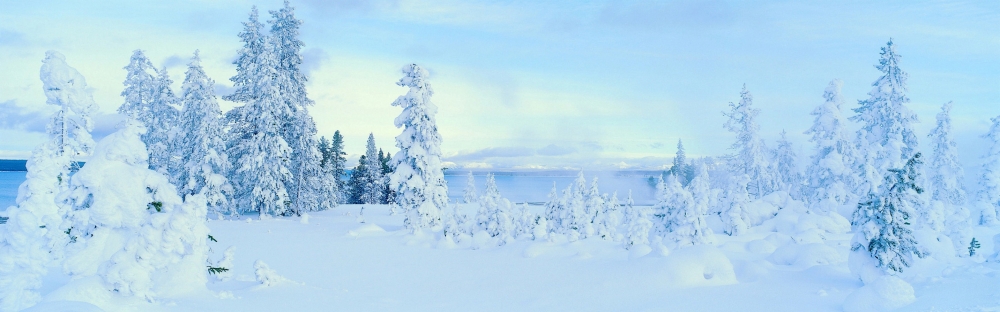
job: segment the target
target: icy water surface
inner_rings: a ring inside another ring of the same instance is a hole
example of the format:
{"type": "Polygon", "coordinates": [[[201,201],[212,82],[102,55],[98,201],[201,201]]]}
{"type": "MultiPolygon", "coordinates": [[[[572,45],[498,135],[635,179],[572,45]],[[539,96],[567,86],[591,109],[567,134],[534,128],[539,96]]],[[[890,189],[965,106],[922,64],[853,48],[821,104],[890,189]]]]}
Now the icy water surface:
{"type": "MultiPolygon", "coordinates": [[[[502,196],[516,203],[528,202],[533,203],[544,203],[555,182],[558,189],[558,194],[562,194],[563,190],[576,179],[576,172],[496,172],[495,177],[497,187],[502,196]]],[[[649,172],[604,172],[588,173],[584,172],[589,188],[594,177],[598,176],[598,184],[600,192],[610,194],[617,191],[623,205],[629,190],[633,192],[633,198],[637,204],[649,204],[653,197],[652,188],[649,184],[648,178],[655,173],[649,172]]],[[[0,211],[4,211],[9,206],[15,203],[18,187],[25,179],[26,172],[20,171],[10,172],[0,171],[0,211]]],[[[449,188],[449,199],[454,202],[462,201],[467,182],[467,172],[450,171],[445,177],[449,188]]],[[[477,192],[480,196],[485,189],[486,176],[487,172],[474,172],[477,192]]]]}

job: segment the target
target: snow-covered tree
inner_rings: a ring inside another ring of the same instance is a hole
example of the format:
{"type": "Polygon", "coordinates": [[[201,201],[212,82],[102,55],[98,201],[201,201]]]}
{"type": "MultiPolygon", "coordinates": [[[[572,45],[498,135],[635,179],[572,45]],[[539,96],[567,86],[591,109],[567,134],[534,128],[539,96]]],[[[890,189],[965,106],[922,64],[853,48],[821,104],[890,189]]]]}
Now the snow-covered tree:
{"type": "Polygon", "coordinates": [[[747,230],[751,225],[748,212],[748,205],[751,201],[747,186],[750,179],[745,175],[734,176],[730,186],[726,190],[725,199],[726,197],[726,206],[721,214],[722,220],[725,226],[724,231],[727,235],[733,236],[741,234],[747,230]]]}
{"type": "Polygon", "coordinates": [[[498,245],[503,245],[513,240],[513,234],[514,226],[509,202],[501,196],[497,187],[493,173],[487,175],[485,190],[483,195],[478,202],[480,207],[477,213],[477,221],[478,229],[484,231],[496,239],[498,245]]]}
{"type": "Polygon", "coordinates": [[[882,49],[879,65],[874,66],[883,74],[872,84],[873,88],[868,94],[870,99],[858,101],[859,106],[853,110],[856,114],[849,119],[860,123],[862,127],[857,136],[861,163],[858,169],[864,177],[858,191],[867,192],[878,189],[882,174],[891,168],[901,168],[904,163],[914,155],[918,148],[918,142],[912,124],[917,122],[917,115],[906,106],[908,102],[906,82],[908,75],[899,68],[900,55],[896,53],[892,39],[882,49]]]}
{"type": "Polygon", "coordinates": [[[724,114],[729,118],[724,126],[736,135],[736,140],[730,148],[736,152],[730,159],[730,165],[734,174],[741,175],[747,175],[749,179],[748,192],[754,198],[760,198],[770,193],[776,189],[777,177],[769,168],[768,158],[766,154],[766,148],[762,140],[759,136],[759,126],[756,119],[760,111],[752,107],[753,98],[744,84],[741,94],[741,100],[737,103],[730,102],[730,112],[724,114]]]}
{"type": "Polygon", "coordinates": [[[688,186],[686,190],[691,196],[686,205],[681,210],[674,214],[674,228],[669,237],[679,246],[696,245],[707,244],[713,241],[713,233],[706,223],[705,217],[708,212],[708,208],[711,191],[709,184],[709,178],[707,169],[703,166],[698,166],[697,174],[688,186]]]}
{"type": "Polygon", "coordinates": [[[403,68],[404,77],[396,84],[410,88],[407,94],[399,97],[392,105],[401,107],[403,111],[395,120],[396,128],[403,128],[403,132],[396,137],[396,145],[400,150],[392,159],[395,168],[390,178],[390,189],[396,192],[395,202],[407,212],[405,226],[413,231],[437,226],[440,222],[440,210],[447,205],[447,186],[444,179],[441,161],[441,137],[437,130],[436,121],[437,107],[430,101],[433,91],[427,80],[428,72],[414,63],[403,68]]]}
{"type": "Polygon", "coordinates": [[[963,168],[958,162],[957,150],[951,130],[951,124],[950,111],[952,107],[952,101],[943,105],[942,111],[936,115],[937,125],[929,134],[934,148],[930,163],[930,183],[931,203],[919,208],[919,225],[947,235],[953,242],[957,255],[968,255],[966,248],[972,237],[972,229],[969,223],[970,212],[965,208],[966,196],[963,184],[964,174],[963,168]]]}
{"type": "Polygon", "coordinates": [[[315,123],[308,111],[308,107],[315,103],[308,97],[305,87],[308,78],[301,72],[302,57],[300,52],[304,44],[298,37],[302,21],[297,19],[294,14],[294,7],[290,6],[289,1],[285,1],[283,8],[269,12],[272,16],[270,34],[275,40],[277,81],[283,103],[287,106],[282,121],[282,136],[291,148],[290,171],[293,177],[286,186],[290,192],[290,198],[296,212],[314,210],[319,206],[322,180],[319,163],[321,157],[317,148],[315,123]]]}
{"type": "Polygon", "coordinates": [[[561,198],[559,195],[556,184],[553,180],[553,185],[551,190],[547,197],[548,199],[545,204],[545,208],[544,215],[546,220],[548,231],[558,233],[562,231],[561,226],[562,223],[561,218],[562,209],[561,202],[561,198]]]}
{"type": "Polygon", "coordinates": [[[119,113],[142,124],[147,130],[142,137],[143,141],[150,147],[150,155],[149,164],[151,169],[166,173],[170,170],[171,157],[170,153],[171,145],[170,134],[179,114],[175,107],[177,100],[170,87],[172,83],[166,70],[157,71],[141,50],[135,50],[131,56],[129,64],[124,68],[127,73],[123,83],[125,87],[121,94],[126,101],[118,109],[119,113]]]}
{"type": "Polygon", "coordinates": [[[287,186],[293,177],[289,171],[291,150],[282,136],[282,118],[285,114],[286,107],[280,97],[279,86],[276,82],[276,61],[274,44],[269,42],[263,52],[254,59],[246,59],[241,56],[238,61],[247,61],[244,67],[256,71],[249,73],[238,73],[234,78],[245,77],[254,83],[248,93],[251,97],[236,97],[246,104],[232,110],[228,115],[231,121],[227,151],[233,164],[231,178],[234,188],[234,203],[244,211],[256,211],[263,215],[282,215],[291,212],[291,200],[287,186]]]}
{"type": "Polygon", "coordinates": [[[590,187],[585,190],[585,204],[584,213],[587,217],[584,221],[584,232],[586,232],[585,238],[595,235],[596,230],[594,224],[599,213],[605,209],[606,203],[605,199],[600,194],[598,186],[598,181],[597,177],[593,177],[590,187]]]}
{"type": "Polygon", "coordinates": [[[957,148],[951,130],[951,122],[950,113],[952,106],[952,101],[943,105],[942,110],[937,116],[937,124],[928,137],[932,138],[934,149],[930,165],[931,199],[944,202],[953,205],[965,205],[966,196],[963,184],[964,176],[964,170],[958,162],[957,148]]]}
{"type": "Polygon", "coordinates": [[[15,205],[6,209],[8,220],[0,229],[0,311],[17,311],[36,304],[41,298],[37,290],[42,284],[42,279],[51,263],[60,259],[69,240],[64,231],[66,215],[69,211],[57,205],[56,195],[69,187],[70,170],[74,164],[74,156],[89,153],[94,145],[90,132],[93,126],[90,117],[97,109],[84,77],[67,64],[63,55],[55,51],[47,51],[40,73],[47,104],[58,106],[58,111],[52,116],[47,130],[48,140],[35,148],[27,162],[26,180],[19,187],[15,205]]]}
{"type": "Polygon", "coordinates": [[[466,187],[464,191],[463,199],[464,203],[468,204],[476,202],[478,196],[475,185],[475,179],[471,171],[467,174],[467,182],[466,187]]]}
{"type": "Polygon", "coordinates": [[[778,177],[778,183],[782,189],[789,193],[789,195],[796,199],[800,198],[803,178],[801,173],[798,169],[797,162],[797,156],[792,146],[792,144],[787,138],[786,131],[782,130],[774,153],[774,164],[778,177]]]}
{"type": "Polygon", "coordinates": [[[644,245],[649,245],[649,235],[650,231],[653,227],[653,223],[650,219],[651,215],[650,209],[646,207],[635,207],[630,189],[624,208],[627,230],[624,244],[626,249],[630,249],[635,246],[644,245]]]}
{"type": "Polygon", "coordinates": [[[361,195],[361,202],[364,204],[382,204],[385,196],[384,189],[382,165],[375,144],[373,134],[369,134],[366,149],[364,170],[360,172],[361,176],[363,189],[361,195]]]}
{"type": "Polygon", "coordinates": [[[346,182],[344,178],[346,174],[346,153],[344,150],[343,136],[341,135],[339,130],[337,130],[332,137],[330,144],[329,152],[330,158],[329,157],[330,165],[329,163],[331,173],[336,180],[336,185],[339,192],[338,203],[346,203],[346,182]]]}
{"type": "Polygon", "coordinates": [[[229,79],[233,82],[234,91],[231,95],[223,96],[224,100],[235,102],[250,102],[256,98],[256,86],[261,64],[258,61],[267,48],[267,42],[266,35],[262,33],[263,26],[259,21],[259,17],[257,7],[253,6],[249,15],[248,21],[243,23],[244,29],[238,34],[244,45],[238,52],[237,58],[233,63],[236,67],[236,74],[229,79]]]}
{"type": "Polygon", "coordinates": [[[587,189],[586,184],[586,180],[582,171],[578,175],[572,185],[568,186],[563,196],[562,205],[563,208],[561,218],[563,221],[563,229],[572,241],[582,238],[587,238],[592,232],[591,222],[592,218],[587,214],[586,207],[587,189]],[[591,231],[586,230],[590,227],[591,231]]]}
{"type": "MultiPolygon", "coordinates": [[[[928,253],[917,244],[910,228],[910,221],[913,216],[915,207],[921,206],[923,189],[918,183],[922,161],[920,153],[916,153],[901,169],[891,168],[885,178],[884,185],[878,193],[872,192],[860,203],[852,218],[852,229],[855,234],[851,242],[852,257],[861,258],[868,257],[882,273],[891,274],[901,272],[913,263],[913,256],[923,257],[928,253]]],[[[861,274],[857,269],[852,267],[856,274],[861,274]]],[[[855,258],[854,263],[864,263],[855,258]]]]}
{"type": "Polygon", "coordinates": [[[688,163],[685,150],[681,140],[679,139],[678,141],[676,154],[669,172],[679,178],[681,183],[686,186],[691,180],[695,173],[692,166],[688,163]]]}
{"type": "Polygon", "coordinates": [[[618,198],[617,191],[611,197],[604,200],[605,203],[596,216],[594,221],[595,231],[598,237],[607,240],[619,240],[618,228],[621,223],[619,216],[621,210],[618,198]]]}
{"type": "Polygon", "coordinates": [[[992,124],[989,130],[983,137],[988,140],[989,148],[985,155],[983,156],[983,160],[979,184],[980,189],[977,195],[977,200],[980,207],[980,224],[987,225],[995,225],[1000,222],[998,219],[998,210],[1000,210],[1000,115],[991,119],[992,124]]]}
{"type": "Polygon", "coordinates": [[[662,236],[667,237],[672,236],[686,219],[686,209],[691,206],[692,198],[690,193],[681,186],[680,182],[676,176],[670,174],[664,180],[661,176],[657,184],[657,202],[653,209],[654,216],[657,221],[658,230],[662,236]]]}
{"type": "Polygon", "coordinates": [[[121,129],[102,140],[85,166],[71,178],[70,188],[59,195],[65,208],[72,211],[69,218],[72,226],[66,233],[73,242],[68,248],[64,268],[70,275],[78,278],[98,276],[110,292],[151,300],[157,296],[157,285],[179,283],[205,285],[208,273],[205,269],[208,257],[205,197],[199,195],[187,196],[184,202],[165,175],[148,169],[148,154],[140,136],[145,130],[139,123],[129,122],[121,129]]]}
{"type": "Polygon", "coordinates": [[[187,70],[182,87],[182,104],[179,137],[175,145],[176,151],[181,157],[182,165],[177,172],[178,188],[182,196],[200,194],[206,197],[208,206],[220,219],[224,214],[238,218],[238,213],[230,200],[233,190],[226,176],[231,170],[224,140],[224,129],[221,110],[217,102],[214,90],[214,81],[206,75],[200,64],[199,52],[195,51],[187,70]]]}
{"type": "Polygon", "coordinates": [[[810,142],[815,143],[815,154],[813,154],[811,164],[807,167],[806,176],[807,186],[804,190],[805,196],[814,208],[823,212],[831,210],[833,206],[852,204],[858,199],[853,191],[858,183],[854,173],[855,161],[857,154],[854,145],[847,136],[846,123],[841,113],[843,99],[841,95],[842,83],[838,78],[830,82],[823,95],[825,102],[810,113],[815,116],[813,125],[805,134],[811,134],[810,142]]]}

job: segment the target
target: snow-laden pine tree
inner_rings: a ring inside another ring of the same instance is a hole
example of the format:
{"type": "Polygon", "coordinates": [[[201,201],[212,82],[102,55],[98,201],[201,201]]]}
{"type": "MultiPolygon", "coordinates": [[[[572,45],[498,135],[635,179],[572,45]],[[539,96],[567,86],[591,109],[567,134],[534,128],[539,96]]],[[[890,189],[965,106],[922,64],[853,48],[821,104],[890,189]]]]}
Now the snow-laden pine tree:
{"type": "Polygon", "coordinates": [[[999,223],[998,212],[1000,212],[1000,115],[991,119],[992,123],[991,127],[983,137],[988,140],[989,147],[983,158],[979,183],[980,190],[977,194],[977,200],[980,207],[980,224],[985,225],[995,225],[999,223]]]}
{"type": "Polygon", "coordinates": [[[6,214],[9,219],[0,229],[0,311],[18,311],[38,303],[41,298],[37,291],[49,266],[62,258],[64,247],[70,241],[63,231],[68,211],[57,204],[56,195],[68,188],[71,168],[74,164],[74,157],[89,153],[94,145],[90,132],[93,126],[90,117],[97,109],[84,77],[67,64],[63,55],[55,51],[47,51],[40,73],[47,104],[58,106],[47,128],[48,140],[35,148],[27,162],[26,180],[19,187],[15,205],[7,208],[6,214]]]}
{"type": "Polygon", "coordinates": [[[910,221],[915,213],[915,208],[921,206],[923,188],[918,184],[922,161],[919,153],[915,153],[902,168],[890,168],[883,185],[878,192],[872,192],[860,203],[852,218],[852,229],[855,233],[851,245],[851,270],[868,283],[866,269],[859,266],[866,263],[874,264],[883,274],[896,274],[913,264],[913,256],[923,257],[928,253],[919,246],[912,234],[910,221]]]}
{"type": "Polygon", "coordinates": [[[680,178],[681,183],[686,186],[693,178],[695,173],[691,164],[688,163],[685,150],[681,140],[678,140],[676,155],[668,172],[680,178]]]}
{"type": "Polygon", "coordinates": [[[366,159],[365,155],[361,155],[358,162],[358,165],[351,170],[350,177],[346,184],[348,189],[345,192],[348,204],[363,204],[362,197],[364,193],[366,183],[364,178],[367,171],[366,165],[366,159]]]}
{"type": "Polygon", "coordinates": [[[729,102],[730,112],[724,114],[728,119],[724,126],[736,135],[736,140],[730,148],[736,152],[730,156],[730,164],[732,172],[737,175],[745,175],[749,178],[748,191],[752,198],[760,198],[776,190],[777,176],[769,168],[767,150],[762,140],[759,136],[759,126],[756,120],[760,110],[752,107],[753,98],[744,84],[741,94],[741,100],[737,103],[729,102]]]}
{"type": "Polygon", "coordinates": [[[587,238],[590,233],[586,230],[591,227],[591,223],[592,218],[586,213],[586,202],[587,192],[586,181],[582,170],[572,184],[568,186],[566,191],[564,191],[562,203],[562,210],[560,218],[563,222],[562,228],[567,236],[568,235],[571,241],[575,241],[582,238],[587,238]]]}
{"type": "Polygon", "coordinates": [[[598,237],[607,240],[619,240],[618,228],[621,223],[621,221],[619,217],[621,209],[616,191],[610,197],[605,199],[604,204],[601,210],[599,210],[594,222],[595,231],[598,237]]]}
{"type": "Polygon", "coordinates": [[[802,173],[798,170],[797,161],[797,156],[792,146],[792,144],[787,138],[786,131],[782,130],[774,153],[774,164],[777,172],[779,185],[781,190],[785,190],[793,199],[800,199],[803,180],[802,173]]]}
{"type": "Polygon", "coordinates": [[[931,201],[929,205],[919,207],[919,225],[946,235],[951,239],[958,255],[968,255],[967,248],[972,238],[972,228],[968,220],[970,216],[969,210],[965,208],[966,196],[963,184],[964,174],[963,168],[958,162],[957,148],[951,130],[951,122],[950,113],[952,106],[952,101],[942,105],[942,111],[936,115],[937,124],[927,137],[931,138],[934,149],[932,154],[929,168],[931,201]]]}
{"type": "Polygon", "coordinates": [[[59,195],[64,208],[71,211],[69,218],[71,226],[66,233],[71,240],[63,267],[74,278],[99,277],[109,292],[152,300],[158,295],[158,286],[172,284],[163,291],[172,292],[178,285],[205,286],[208,273],[205,269],[208,257],[205,197],[198,195],[187,196],[183,201],[165,175],[148,169],[148,154],[140,136],[146,130],[137,122],[129,119],[120,130],[101,140],[86,165],[71,178],[70,187],[59,195]]]}
{"type": "Polygon", "coordinates": [[[180,113],[179,108],[181,99],[176,96],[172,89],[173,81],[165,67],[157,71],[157,76],[155,80],[154,98],[150,108],[150,123],[147,127],[147,134],[143,137],[148,147],[150,158],[150,168],[159,172],[167,174],[172,178],[176,178],[176,171],[180,171],[181,159],[175,150],[178,131],[177,126],[180,113]]]}
{"type": "Polygon", "coordinates": [[[382,167],[375,143],[373,134],[369,134],[366,149],[364,170],[361,173],[362,184],[363,190],[361,194],[361,202],[364,204],[383,204],[385,196],[384,180],[382,167]]]}
{"type": "Polygon", "coordinates": [[[321,182],[320,157],[315,138],[317,132],[315,124],[307,108],[315,103],[308,96],[305,86],[307,78],[301,71],[300,67],[302,62],[301,49],[304,44],[298,37],[302,21],[294,16],[294,7],[286,0],[282,9],[269,12],[272,16],[270,34],[274,39],[276,47],[276,59],[277,81],[282,100],[287,107],[283,117],[282,134],[291,149],[291,156],[289,169],[293,177],[286,186],[289,191],[293,207],[297,213],[318,209],[323,186],[321,182]]]}
{"type": "Polygon", "coordinates": [[[248,85],[250,97],[240,99],[245,105],[233,109],[228,116],[237,118],[232,120],[227,149],[232,165],[231,182],[234,188],[233,203],[243,211],[256,211],[262,215],[283,215],[291,212],[291,200],[287,186],[293,178],[289,170],[291,151],[281,132],[282,120],[286,107],[280,97],[279,87],[275,80],[277,76],[274,44],[269,41],[264,51],[254,59],[239,58],[253,64],[245,67],[255,71],[245,75],[254,85],[248,85]]]}
{"type": "Polygon", "coordinates": [[[626,220],[625,224],[627,228],[624,243],[626,249],[630,249],[635,246],[648,245],[650,231],[653,227],[653,223],[651,220],[651,210],[647,207],[636,207],[630,189],[624,209],[626,220]]]}
{"type": "Polygon", "coordinates": [[[678,213],[674,214],[675,225],[670,237],[678,246],[699,245],[713,243],[713,232],[708,226],[705,219],[708,209],[711,192],[709,181],[708,171],[703,165],[699,165],[697,169],[697,174],[685,190],[690,194],[690,198],[685,206],[678,213]]]}
{"type": "Polygon", "coordinates": [[[487,175],[485,188],[483,196],[478,201],[480,207],[477,213],[477,221],[478,229],[487,233],[496,239],[498,245],[503,245],[513,240],[513,219],[511,215],[509,200],[503,199],[496,185],[494,175],[491,173],[487,175]]]}
{"type": "Polygon", "coordinates": [[[396,128],[403,128],[402,133],[396,137],[396,145],[400,150],[392,159],[395,168],[390,178],[390,189],[395,192],[395,203],[407,212],[405,223],[406,227],[414,231],[435,227],[440,224],[440,210],[447,205],[447,186],[444,179],[441,161],[441,137],[437,130],[436,121],[437,107],[430,101],[433,91],[427,80],[428,72],[414,63],[402,68],[404,77],[398,81],[397,85],[410,88],[407,94],[399,97],[392,105],[401,107],[403,111],[395,120],[396,128]]]}
{"type": "Polygon", "coordinates": [[[596,234],[595,223],[594,225],[597,216],[601,210],[605,209],[606,202],[600,194],[597,177],[593,177],[590,187],[585,190],[585,205],[584,212],[586,216],[584,226],[584,230],[586,233],[585,237],[590,237],[596,234]]]}
{"type": "Polygon", "coordinates": [[[733,177],[730,185],[726,190],[725,199],[726,205],[723,209],[721,215],[724,226],[724,233],[731,236],[739,235],[746,231],[751,225],[747,209],[751,199],[747,186],[750,179],[745,175],[738,175],[733,177]]]}
{"type": "Polygon", "coordinates": [[[551,190],[547,197],[548,199],[545,204],[544,214],[549,232],[557,233],[561,233],[562,229],[561,226],[562,222],[561,219],[562,213],[561,198],[559,195],[556,184],[553,180],[553,185],[551,190]]]}
{"type": "Polygon", "coordinates": [[[657,231],[664,237],[670,237],[685,221],[687,212],[686,211],[691,204],[692,200],[692,196],[681,184],[678,178],[672,174],[668,174],[666,179],[660,178],[657,184],[657,202],[653,209],[655,217],[657,221],[657,231]]]}
{"type": "Polygon", "coordinates": [[[329,153],[330,157],[330,167],[331,173],[334,177],[336,182],[336,186],[338,190],[338,196],[337,203],[346,203],[346,192],[347,190],[345,177],[346,175],[346,153],[344,150],[343,136],[341,135],[338,129],[331,138],[329,153]]]}
{"type": "Polygon", "coordinates": [[[227,101],[247,103],[257,98],[255,86],[260,71],[259,67],[261,66],[258,61],[265,52],[267,45],[266,35],[262,33],[263,26],[259,21],[258,9],[253,5],[247,22],[243,22],[244,28],[239,34],[243,47],[238,51],[237,58],[233,63],[236,67],[236,74],[229,79],[233,82],[234,93],[222,97],[227,101]]]}
{"type": "Polygon", "coordinates": [[[181,158],[181,165],[177,173],[177,186],[182,196],[198,194],[204,195],[207,200],[207,206],[220,218],[226,215],[238,218],[238,212],[231,203],[233,189],[226,176],[230,171],[230,164],[224,140],[224,129],[221,111],[214,92],[214,81],[206,75],[200,63],[199,51],[195,51],[187,69],[182,87],[182,109],[180,114],[178,138],[175,145],[177,153],[181,158]]]}
{"type": "Polygon", "coordinates": [[[470,170],[467,176],[467,182],[466,187],[464,191],[463,198],[464,203],[468,204],[476,202],[478,196],[475,185],[475,180],[474,176],[470,170]]]}
{"type": "Polygon", "coordinates": [[[901,168],[914,154],[918,148],[918,142],[912,124],[918,122],[916,114],[906,106],[910,99],[905,94],[907,90],[906,81],[908,75],[899,68],[900,55],[896,53],[892,39],[882,48],[879,64],[875,66],[882,74],[872,85],[872,89],[868,94],[870,99],[858,101],[859,106],[853,110],[856,114],[849,119],[860,123],[862,127],[857,138],[860,162],[858,170],[864,178],[857,189],[859,193],[867,193],[878,188],[884,172],[891,168],[901,168]]]}
{"type": "Polygon", "coordinates": [[[805,134],[811,135],[810,142],[815,143],[815,152],[806,172],[806,181],[807,185],[804,189],[804,194],[813,209],[818,212],[826,212],[835,211],[835,207],[856,203],[857,197],[853,192],[858,183],[854,169],[857,155],[854,145],[848,137],[846,128],[847,124],[841,113],[843,99],[841,95],[842,83],[838,78],[829,83],[823,94],[824,102],[811,113],[815,117],[813,125],[805,134]]]}

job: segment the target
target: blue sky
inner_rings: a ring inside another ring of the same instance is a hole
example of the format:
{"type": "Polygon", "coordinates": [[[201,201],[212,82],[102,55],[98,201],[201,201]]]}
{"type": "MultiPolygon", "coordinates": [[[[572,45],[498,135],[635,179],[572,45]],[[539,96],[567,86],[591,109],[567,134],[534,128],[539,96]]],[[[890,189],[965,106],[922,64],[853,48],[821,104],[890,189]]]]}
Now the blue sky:
{"type": "MultiPolygon", "coordinates": [[[[909,73],[909,95],[922,123],[916,125],[924,146],[940,105],[954,100],[953,116],[962,159],[971,170],[985,146],[979,135],[986,132],[990,116],[1000,115],[1000,3],[989,1],[619,1],[293,0],[302,28],[310,95],[317,103],[312,112],[321,135],[329,136],[338,128],[345,135],[349,154],[361,155],[368,132],[373,132],[380,147],[390,149],[398,132],[391,124],[399,109],[389,104],[406,91],[394,84],[404,63],[415,62],[431,70],[444,154],[459,166],[504,168],[521,167],[609,168],[619,166],[650,168],[667,164],[681,138],[691,156],[725,154],[733,138],[722,126],[728,102],[737,101],[744,82],[756,99],[763,137],[772,142],[784,128],[803,157],[812,151],[803,133],[813,121],[808,112],[821,103],[823,90],[834,77],[844,80],[845,110],[857,106],[879,74],[874,68],[880,48],[891,36],[903,57],[902,68],[909,73]]],[[[60,50],[87,79],[104,114],[98,118],[98,136],[113,131],[125,67],[132,49],[144,49],[157,66],[166,66],[179,85],[188,56],[199,48],[208,74],[216,80],[220,94],[228,91],[240,30],[252,4],[264,11],[280,8],[282,1],[247,1],[241,0],[153,2],[137,1],[0,1],[0,8],[0,152],[0,158],[24,155],[43,139],[44,119],[53,109],[45,106],[37,71],[46,49],[60,50]]]]}

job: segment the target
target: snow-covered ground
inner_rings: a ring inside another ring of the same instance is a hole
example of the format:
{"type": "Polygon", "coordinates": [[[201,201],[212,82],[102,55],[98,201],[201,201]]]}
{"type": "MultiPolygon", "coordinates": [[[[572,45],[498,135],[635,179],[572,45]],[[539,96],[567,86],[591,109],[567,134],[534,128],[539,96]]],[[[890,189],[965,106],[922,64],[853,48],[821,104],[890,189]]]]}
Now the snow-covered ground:
{"type": "MultiPolygon", "coordinates": [[[[66,285],[68,277],[58,272],[48,274],[42,292],[45,301],[31,311],[62,311],[82,304],[53,301],[62,299],[87,298],[106,310],[145,311],[495,311],[841,311],[846,297],[863,285],[847,269],[849,233],[829,237],[822,243],[808,243],[809,237],[787,235],[789,220],[773,219],[739,237],[716,235],[716,245],[669,250],[656,248],[646,255],[631,254],[618,243],[592,238],[571,243],[560,237],[552,241],[534,241],[524,238],[503,246],[478,246],[475,240],[455,245],[443,242],[439,237],[408,234],[402,227],[402,216],[390,216],[388,206],[364,205],[364,224],[359,217],[360,205],[343,205],[333,210],[314,213],[304,219],[295,217],[260,220],[253,215],[239,221],[209,221],[213,237],[211,260],[218,260],[229,246],[236,247],[231,279],[223,281],[212,278],[206,291],[151,303],[134,300],[91,298],[86,282],[66,285]],[[255,262],[262,261],[280,277],[273,286],[262,286],[255,277],[255,262]]],[[[1000,264],[975,257],[946,260],[923,260],[902,275],[915,289],[917,301],[901,310],[907,311],[1000,311],[1000,264]]],[[[992,237],[997,230],[977,227],[976,237],[992,237]]],[[[992,253],[992,239],[983,239],[982,253],[992,253]]],[[[468,205],[463,212],[474,213],[474,207],[468,205]]],[[[541,207],[535,206],[530,209],[540,214],[541,207]]]]}

